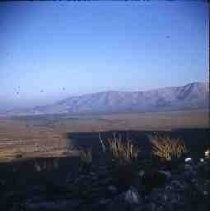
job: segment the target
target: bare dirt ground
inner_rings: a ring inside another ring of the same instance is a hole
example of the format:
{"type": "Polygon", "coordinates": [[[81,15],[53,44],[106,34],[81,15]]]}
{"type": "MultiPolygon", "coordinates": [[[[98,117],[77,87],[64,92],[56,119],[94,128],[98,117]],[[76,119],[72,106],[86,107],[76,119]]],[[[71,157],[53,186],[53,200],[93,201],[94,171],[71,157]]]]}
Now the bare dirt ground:
{"type": "Polygon", "coordinates": [[[208,128],[209,124],[208,111],[204,110],[197,110],[195,111],[181,111],[167,112],[145,113],[122,114],[102,115],[50,115],[30,116],[20,117],[0,118],[0,159],[5,161],[18,158],[45,157],[57,157],[66,156],[70,149],[69,133],[82,132],[96,132],[103,131],[126,130],[135,130],[140,131],[145,130],[149,131],[162,130],[169,130],[179,128],[208,128]]]}

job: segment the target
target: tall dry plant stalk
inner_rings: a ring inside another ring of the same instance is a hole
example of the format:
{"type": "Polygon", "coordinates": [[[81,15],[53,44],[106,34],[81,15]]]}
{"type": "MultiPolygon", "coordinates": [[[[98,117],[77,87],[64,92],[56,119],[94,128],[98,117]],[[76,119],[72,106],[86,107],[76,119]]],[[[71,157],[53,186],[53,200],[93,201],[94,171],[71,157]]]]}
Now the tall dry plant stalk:
{"type": "Polygon", "coordinates": [[[113,160],[118,162],[121,163],[129,163],[133,161],[136,161],[138,156],[139,150],[137,146],[133,144],[131,140],[126,140],[124,143],[121,136],[117,137],[114,134],[113,137],[109,139],[108,140],[108,145],[109,151],[113,160]]]}
{"type": "Polygon", "coordinates": [[[33,164],[34,162],[34,167],[37,172],[40,172],[46,170],[50,170],[57,169],[59,166],[59,158],[53,158],[50,160],[43,160],[37,161],[39,160],[34,159],[33,164]]]}
{"type": "Polygon", "coordinates": [[[88,164],[90,164],[92,161],[92,153],[91,149],[82,149],[80,153],[80,156],[81,162],[88,164]]]}
{"type": "Polygon", "coordinates": [[[80,171],[84,173],[88,173],[90,170],[90,169],[92,162],[92,150],[90,149],[82,149],[80,152],[80,171]]]}
{"type": "Polygon", "coordinates": [[[153,150],[152,153],[156,156],[167,161],[171,161],[173,159],[177,159],[181,157],[186,151],[186,148],[184,143],[178,139],[176,139],[168,137],[155,136],[151,141],[153,150]]]}

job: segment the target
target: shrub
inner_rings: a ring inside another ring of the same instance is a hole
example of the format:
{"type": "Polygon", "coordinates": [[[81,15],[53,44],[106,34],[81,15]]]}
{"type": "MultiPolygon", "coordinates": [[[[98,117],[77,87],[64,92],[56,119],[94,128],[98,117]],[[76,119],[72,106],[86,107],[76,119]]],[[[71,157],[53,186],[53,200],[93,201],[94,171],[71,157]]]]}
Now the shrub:
{"type": "Polygon", "coordinates": [[[83,172],[87,172],[91,169],[90,168],[92,161],[92,150],[87,148],[83,148],[80,152],[80,170],[83,172]]]}
{"type": "Polygon", "coordinates": [[[141,181],[143,186],[145,187],[145,191],[150,191],[154,188],[158,188],[164,185],[167,179],[167,175],[159,171],[153,170],[151,170],[147,172],[142,176],[142,181],[141,181]]]}
{"type": "Polygon", "coordinates": [[[139,151],[138,147],[133,144],[131,140],[126,140],[124,143],[121,136],[117,137],[114,134],[113,137],[114,138],[108,139],[108,146],[110,155],[112,160],[116,162],[121,164],[132,163],[132,162],[137,160],[138,155],[139,151]]]}
{"type": "Polygon", "coordinates": [[[155,136],[151,141],[153,149],[152,153],[156,156],[163,160],[168,161],[179,159],[186,151],[186,149],[185,144],[178,139],[175,139],[168,137],[155,136]]]}
{"type": "Polygon", "coordinates": [[[34,159],[33,164],[34,162],[34,167],[37,172],[41,172],[47,170],[54,170],[58,168],[59,166],[59,158],[52,158],[50,159],[38,160],[34,159]]]}
{"type": "Polygon", "coordinates": [[[136,182],[137,170],[137,160],[139,151],[138,147],[133,144],[131,140],[127,140],[123,141],[121,136],[117,137],[114,134],[113,137],[109,139],[108,140],[108,159],[110,166],[110,171],[113,181],[119,188],[123,189],[127,189],[131,185],[132,185],[136,182]]]}
{"type": "Polygon", "coordinates": [[[36,160],[35,158],[34,163],[34,167],[37,172],[42,172],[42,171],[47,169],[47,164],[46,160],[40,161],[42,160],[36,160]]]}
{"type": "Polygon", "coordinates": [[[59,167],[59,158],[54,158],[53,161],[53,168],[56,169],[59,167]]]}

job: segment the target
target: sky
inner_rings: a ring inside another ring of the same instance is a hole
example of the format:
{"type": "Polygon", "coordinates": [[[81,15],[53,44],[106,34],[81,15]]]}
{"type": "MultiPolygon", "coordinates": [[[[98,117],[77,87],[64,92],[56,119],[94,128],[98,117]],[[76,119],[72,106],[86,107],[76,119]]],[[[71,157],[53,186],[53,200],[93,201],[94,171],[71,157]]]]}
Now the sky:
{"type": "Polygon", "coordinates": [[[206,1],[128,1],[116,2],[112,1],[72,2],[40,2],[8,2],[0,3],[0,107],[19,106],[27,106],[51,103],[59,99],[75,95],[109,90],[130,91],[151,89],[168,86],[179,86],[196,81],[208,81],[208,42],[209,38],[208,17],[208,6],[206,1]]]}

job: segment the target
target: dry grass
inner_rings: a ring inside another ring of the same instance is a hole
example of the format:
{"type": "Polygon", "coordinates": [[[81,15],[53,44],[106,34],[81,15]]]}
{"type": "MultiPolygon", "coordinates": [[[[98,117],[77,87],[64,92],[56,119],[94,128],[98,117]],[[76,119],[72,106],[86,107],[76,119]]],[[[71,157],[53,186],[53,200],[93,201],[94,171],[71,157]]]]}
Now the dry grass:
{"type": "Polygon", "coordinates": [[[209,126],[208,121],[208,112],[204,110],[195,111],[184,111],[162,112],[127,114],[94,115],[86,117],[79,115],[77,117],[69,115],[61,116],[55,116],[57,117],[52,119],[50,115],[19,118],[0,118],[0,160],[12,159],[16,157],[16,149],[22,148],[21,149],[24,158],[41,157],[65,156],[69,154],[66,150],[70,150],[68,146],[69,141],[66,137],[66,133],[75,132],[88,132],[92,131],[94,132],[122,130],[169,130],[172,128],[205,128],[209,126]]]}
{"type": "Polygon", "coordinates": [[[89,148],[82,148],[84,149],[80,150],[80,171],[83,173],[88,173],[90,170],[92,162],[92,150],[89,148]]]}
{"type": "Polygon", "coordinates": [[[173,159],[177,159],[181,157],[186,151],[186,149],[185,144],[178,139],[175,139],[168,137],[155,136],[151,141],[153,149],[152,154],[162,159],[167,161],[171,161],[173,159]]]}
{"type": "Polygon", "coordinates": [[[88,164],[90,164],[92,161],[92,150],[90,149],[82,149],[80,152],[80,156],[81,162],[88,164]]]}
{"type": "Polygon", "coordinates": [[[129,163],[134,161],[137,160],[138,155],[139,151],[138,147],[133,144],[131,140],[129,140],[129,139],[124,142],[123,143],[122,138],[121,136],[117,137],[114,134],[113,137],[114,138],[108,139],[108,145],[109,151],[111,154],[112,159],[118,162],[123,163],[129,163]]]}
{"type": "Polygon", "coordinates": [[[47,159],[39,161],[35,159],[34,162],[34,167],[37,172],[42,172],[40,171],[48,170],[57,169],[59,166],[59,158],[54,158],[51,160],[45,160],[47,159]]]}

